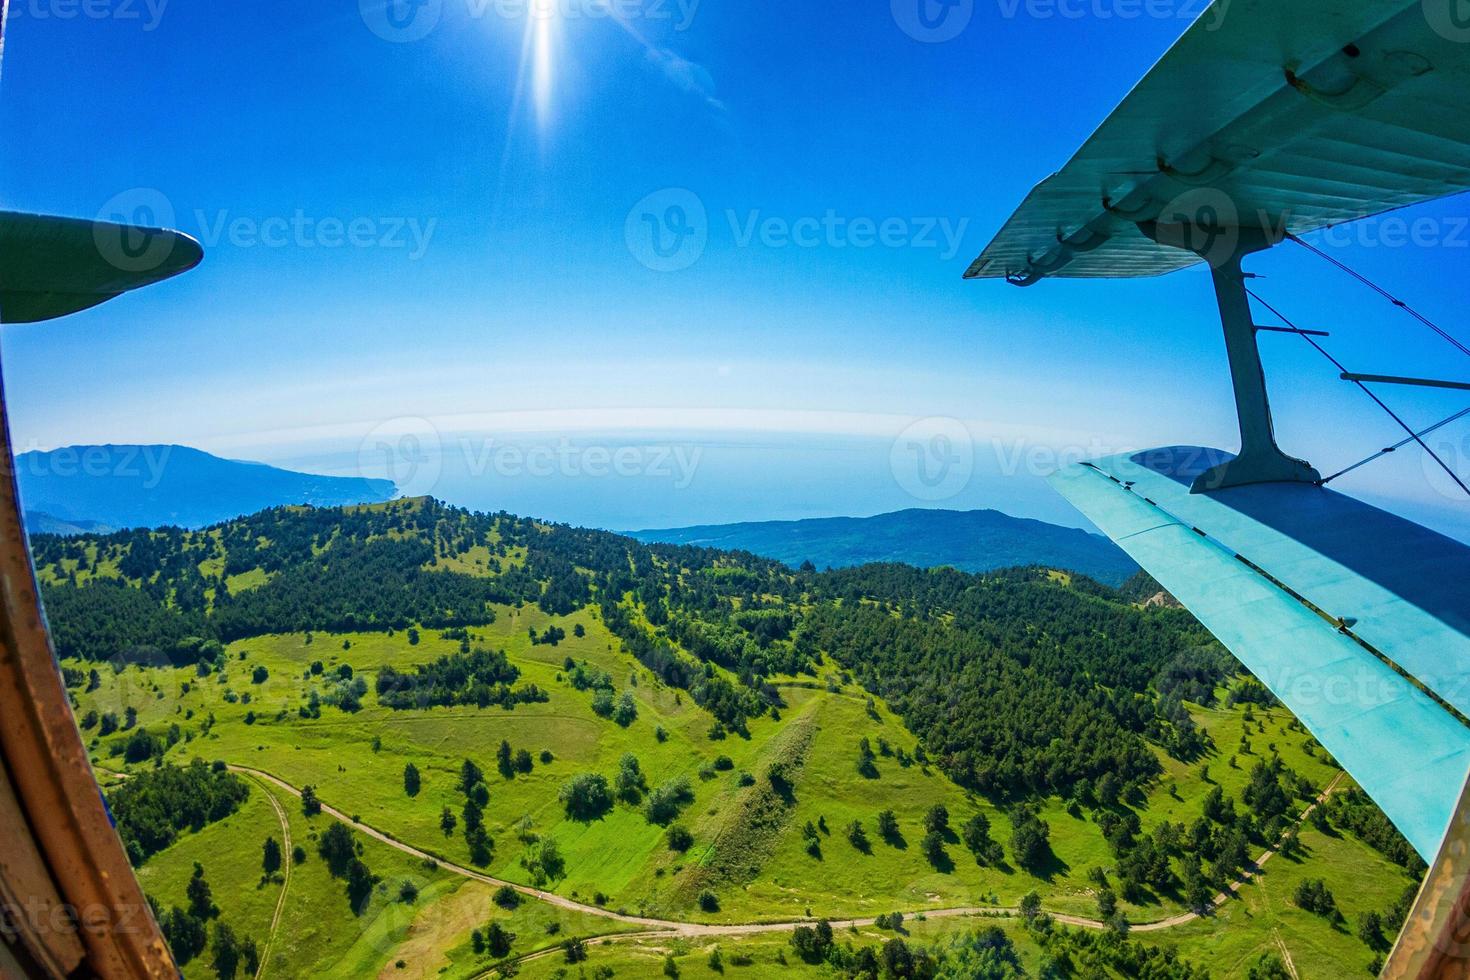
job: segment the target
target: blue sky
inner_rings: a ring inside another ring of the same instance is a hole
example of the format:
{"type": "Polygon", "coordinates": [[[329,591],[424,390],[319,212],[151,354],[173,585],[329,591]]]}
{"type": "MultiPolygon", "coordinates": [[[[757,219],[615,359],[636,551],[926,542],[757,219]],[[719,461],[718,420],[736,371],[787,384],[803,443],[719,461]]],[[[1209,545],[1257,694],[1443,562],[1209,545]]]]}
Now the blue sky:
{"type": "MultiPolygon", "coordinates": [[[[181,442],[228,455],[335,472],[361,471],[384,440],[409,457],[431,439],[445,457],[429,490],[470,503],[616,527],[886,510],[904,506],[993,506],[1056,520],[1077,520],[1038,480],[1057,457],[1178,442],[1235,446],[1229,390],[1207,278],[1192,272],[1140,282],[1049,282],[1029,290],[960,281],[965,267],[1035,182],[1058,167],[1201,8],[1197,0],[1154,6],[1167,16],[1136,16],[1136,4],[974,1],[963,30],[937,44],[916,39],[915,0],[859,5],[627,0],[621,24],[588,0],[555,0],[556,17],[530,20],[518,0],[431,0],[395,34],[382,2],[188,4],[158,0],[13,0],[0,85],[0,204],[64,214],[161,212],[206,243],[206,263],[183,279],[54,324],[7,328],[3,349],[16,444],[26,448],[85,442],[181,442]],[[947,426],[956,419],[974,457],[973,478],[937,499],[895,472],[896,442],[917,423],[926,438],[947,426]],[[637,450],[643,469],[605,480],[558,461],[549,475],[474,463],[485,447],[544,447],[566,438],[574,449],[637,450]],[[650,473],[654,455],[702,450],[696,478],[650,473]],[[667,257],[652,249],[647,214],[675,246],[679,228],[699,233],[667,257]],[[889,229],[888,243],[867,242],[863,226],[889,229]]],[[[1258,261],[1262,289],[1300,319],[1332,328],[1334,351],[1363,370],[1461,376],[1445,345],[1315,260],[1280,249],[1258,261]]],[[[1393,426],[1287,337],[1266,351],[1283,444],[1329,470],[1393,440],[1393,426]]],[[[1404,215],[1434,221],[1434,245],[1386,245],[1374,229],[1338,236],[1333,253],[1396,287],[1431,315],[1457,328],[1470,245],[1460,198],[1404,215]]],[[[1342,487],[1460,532],[1466,505],[1408,452],[1356,474],[1342,487]]],[[[1441,393],[1395,394],[1395,404],[1424,425],[1462,406],[1441,393]]],[[[1440,439],[1466,471],[1465,423],[1440,439]]]]}

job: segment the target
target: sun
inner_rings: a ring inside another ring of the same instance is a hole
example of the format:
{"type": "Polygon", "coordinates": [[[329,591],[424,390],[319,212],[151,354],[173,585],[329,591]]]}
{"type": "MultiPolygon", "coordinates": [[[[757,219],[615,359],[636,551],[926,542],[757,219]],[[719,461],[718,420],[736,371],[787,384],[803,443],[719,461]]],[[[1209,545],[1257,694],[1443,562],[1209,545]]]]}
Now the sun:
{"type": "Polygon", "coordinates": [[[532,0],[529,9],[525,47],[529,58],[531,78],[531,97],[539,128],[545,131],[551,120],[556,72],[556,46],[560,17],[559,8],[560,0],[532,0]]]}

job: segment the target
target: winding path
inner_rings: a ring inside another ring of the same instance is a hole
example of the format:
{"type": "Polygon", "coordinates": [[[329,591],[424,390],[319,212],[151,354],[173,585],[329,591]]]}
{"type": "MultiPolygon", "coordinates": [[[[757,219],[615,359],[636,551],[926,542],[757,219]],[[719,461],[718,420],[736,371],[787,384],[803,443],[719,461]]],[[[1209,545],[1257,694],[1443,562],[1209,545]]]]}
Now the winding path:
{"type": "Polygon", "coordinates": [[[274,911],[266,941],[255,975],[256,980],[264,977],[282,914],[290,883],[291,871],[294,862],[292,858],[293,845],[288,817],[274,794],[259,776],[251,775],[252,779],[263,787],[265,797],[275,811],[281,827],[283,843],[282,850],[282,864],[284,874],[281,891],[274,911]]]}
{"type": "MultiPolygon", "coordinates": [[[[432,861],[447,871],[495,887],[508,886],[522,894],[561,908],[643,928],[600,938],[602,942],[640,939],[752,935],[784,931],[817,921],[813,918],[727,925],[677,921],[630,915],[569,899],[559,894],[490,876],[444,859],[437,854],[409,845],[387,833],[353,820],[341,811],[322,802],[323,811],[376,840],[409,855],[432,861]]],[[[977,916],[1015,917],[1021,914],[1018,908],[985,906],[917,910],[928,919],[977,916]]],[[[1211,908],[1218,908],[1260,873],[1261,869],[1277,851],[1279,842],[1260,854],[1253,866],[1212,899],[1211,908]]],[[[1202,917],[1191,911],[1158,920],[1133,925],[1129,931],[1143,933],[1179,927],[1202,917]]],[[[267,783],[300,798],[301,790],[269,772],[232,764],[228,769],[267,783]]],[[[1099,930],[1108,928],[1103,921],[1074,915],[1051,913],[1052,920],[1071,926],[1099,930]]],[[[1346,774],[1340,771],[1297,820],[1300,824],[1337,789],[1346,774]]],[[[834,929],[870,927],[876,923],[872,917],[828,921],[834,929]]],[[[288,825],[273,794],[269,795],[289,835],[288,825]]],[[[558,951],[555,947],[533,953],[512,962],[558,951]]]]}

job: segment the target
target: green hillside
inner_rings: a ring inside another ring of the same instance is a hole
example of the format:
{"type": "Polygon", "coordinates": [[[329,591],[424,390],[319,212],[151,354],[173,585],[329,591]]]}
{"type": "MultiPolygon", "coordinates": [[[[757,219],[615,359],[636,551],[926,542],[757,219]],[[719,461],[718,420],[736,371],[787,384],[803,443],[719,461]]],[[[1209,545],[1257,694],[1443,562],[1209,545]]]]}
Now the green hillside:
{"type": "Polygon", "coordinates": [[[1091,580],[1024,571],[976,574],[885,565],[816,574],[746,555],[677,547],[416,500],[344,509],[279,508],[199,531],[134,531],[33,541],[48,612],[78,718],[109,791],[123,836],[174,943],[197,946],[185,976],[230,976],[230,934],[267,976],[477,976],[511,962],[527,976],[608,969],[625,976],[734,972],[864,976],[872,956],[886,975],[929,976],[984,960],[996,975],[1125,975],[1147,960],[1163,976],[1243,976],[1260,957],[1287,951],[1301,975],[1352,975],[1377,955],[1359,921],[1374,912],[1387,939],[1422,865],[1302,728],[1180,609],[1137,606],[1091,580]],[[1213,897],[1286,836],[1286,848],[1216,911],[1213,897]],[[218,911],[190,910],[196,862],[218,911]],[[796,922],[834,922],[830,944],[793,934],[796,922]],[[1330,787],[1329,803],[1296,830],[1310,802],[1330,787]],[[266,870],[268,836],[284,853],[278,869],[266,870]]]}

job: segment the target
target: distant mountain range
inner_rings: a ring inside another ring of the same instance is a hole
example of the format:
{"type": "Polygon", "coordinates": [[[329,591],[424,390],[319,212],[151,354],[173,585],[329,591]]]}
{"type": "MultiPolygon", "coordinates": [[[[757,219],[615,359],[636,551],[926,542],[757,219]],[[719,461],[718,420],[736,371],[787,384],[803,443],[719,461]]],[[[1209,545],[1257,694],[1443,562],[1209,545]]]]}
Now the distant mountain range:
{"type": "Polygon", "coordinates": [[[396,495],[396,486],[389,480],[326,476],[289,471],[258,463],[227,460],[193,448],[174,445],[102,445],[27,452],[16,459],[17,478],[29,528],[33,533],[73,534],[122,528],[174,525],[195,529],[278,505],[297,504],[333,506],[386,501],[396,495]]]}
{"type": "Polygon", "coordinates": [[[924,567],[951,566],[967,572],[981,572],[1010,566],[1039,565],[1082,573],[1110,585],[1120,585],[1140,570],[1136,564],[1120,549],[1101,536],[1032,519],[1016,518],[994,510],[958,511],[913,509],[866,518],[834,518],[711,525],[629,532],[632,537],[646,543],[685,544],[749,552],[796,566],[807,560],[819,569],[847,567],[876,562],[898,562],[924,567]]]}

